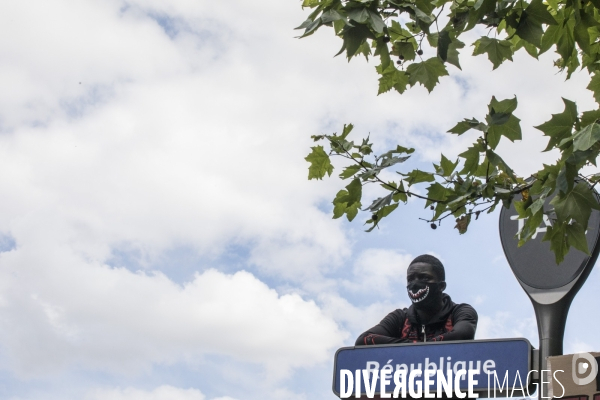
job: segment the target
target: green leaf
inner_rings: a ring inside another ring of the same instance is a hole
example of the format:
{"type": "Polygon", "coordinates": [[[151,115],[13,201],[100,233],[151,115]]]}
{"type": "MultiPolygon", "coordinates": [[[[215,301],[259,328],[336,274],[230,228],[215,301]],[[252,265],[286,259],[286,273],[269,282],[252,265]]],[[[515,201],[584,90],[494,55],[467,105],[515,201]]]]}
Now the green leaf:
{"type": "Polygon", "coordinates": [[[400,174],[406,177],[406,180],[409,186],[417,183],[426,182],[433,182],[435,179],[433,174],[416,169],[406,174],[400,174]]]}
{"type": "Polygon", "coordinates": [[[399,57],[403,57],[405,61],[410,61],[415,59],[416,55],[416,50],[412,42],[396,42],[394,45],[395,52],[399,57]]]}
{"type": "Polygon", "coordinates": [[[447,200],[447,190],[444,186],[437,182],[433,182],[427,189],[427,197],[432,200],[427,200],[425,207],[427,207],[434,202],[442,202],[447,200]]]}
{"type": "Polygon", "coordinates": [[[439,58],[434,57],[422,62],[412,64],[406,69],[409,76],[409,82],[412,87],[418,82],[427,88],[430,93],[439,81],[438,77],[448,75],[447,69],[439,58]]]}
{"type": "Polygon", "coordinates": [[[575,21],[574,23],[574,18],[570,18],[560,31],[557,42],[556,43],[557,51],[561,56],[565,63],[572,57],[575,48],[574,31],[575,21]]]}
{"type": "Polygon", "coordinates": [[[537,200],[533,201],[529,208],[531,215],[535,215],[536,214],[541,210],[543,214],[543,206],[545,202],[546,198],[545,196],[540,196],[537,200]]]}
{"type": "Polygon", "coordinates": [[[406,1],[403,5],[407,8],[411,8],[414,12],[414,16],[418,19],[416,21],[418,25],[422,30],[427,31],[430,24],[433,23],[434,18],[431,14],[427,12],[427,6],[425,10],[424,10],[419,7],[426,1],[420,0],[421,4],[412,4],[406,1]]]}
{"type": "Polygon", "coordinates": [[[330,137],[330,143],[332,151],[338,154],[343,154],[349,151],[354,147],[354,143],[353,142],[342,139],[339,137],[334,136],[330,137]]]}
{"type": "Polygon", "coordinates": [[[435,7],[431,0],[415,0],[415,4],[422,12],[426,14],[430,14],[434,11],[435,7]]]}
{"type": "Polygon", "coordinates": [[[598,173],[593,175],[589,177],[588,176],[589,181],[595,183],[600,181],[600,173],[598,173]]]}
{"type": "Polygon", "coordinates": [[[343,20],[337,20],[332,22],[333,28],[336,35],[340,36],[340,34],[347,25],[351,25],[350,22],[345,19],[343,20]]]}
{"type": "Polygon", "coordinates": [[[351,124],[344,124],[342,135],[339,137],[342,139],[346,139],[346,138],[354,128],[353,124],[349,123],[351,124]]]}
{"type": "Polygon", "coordinates": [[[440,33],[436,32],[437,33],[429,33],[426,35],[428,43],[429,43],[431,47],[437,48],[438,46],[439,39],[440,33]]]}
{"type": "Polygon", "coordinates": [[[463,169],[458,173],[461,175],[468,174],[472,174],[476,172],[478,168],[479,164],[480,154],[479,148],[474,146],[470,146],[468,150],[458,155],[465,159],[463,169]]]}
{"type": "Polygon", "coordinates": [[[343,202],[337,200],[342,197],[347,196],[347,191],[345,190],[340,190],[337,194],[333,201],[334,206],[333,213],[333,219],[337,219],[344,215],[347,208],[347,203],[343,202]]]}
{"type": "Polygon", "coordinates": [[[484,157],[484,159],[480,164],[477,169],[473,174],[474,176],[487,178],[488,176],[492,176],[497,175],[497,172],[495,168],[490,169],[491,165],[491,164],[487,158],[488,157],[484,157]]]}
{"type": "Polygon", "coordinates": [[[547,227],[547,231],[542,240],[545,241],[550,241],[550,249],[554,252],[555,256],[555,260],[557,264],[560,264],[563,260],[568,251],[568,244],[565,236],[566,230],[566,224],[562,223],[556,223],[552,226],[547,227]]]}
{"type": "Polygon", "coordinates": [[[328,10],[323,12],[321,16],[321,20],[324,24],[327,23],[339,20],[345,20],[345,18],[334,9],[330,9],[328,10]]]}
{"type": "Polygon", "coordinates": [[[334,168],[327,153],[324,150],[322,146],[314,146],[316,147],[311,147],[312,151],[305,159],[307,161],[311,164],[309,167],[309,172],[308,179],[322,179],[327,173],[330,177],[334,168]]]}
{"type": "Polygon", "coordinates": [[[499,113],[509,114],[513,113],[516,109],[518,105],[517,96],[511,99],[507,99],[499,101],[493,96],[490,103],[488,107],[490,114],[499,113]]]}
{"type": "Polygon", "coordinates": [[[355,8],[348,12],[348,18],[362,24],[366,23],[370,16],[369,10],[366,8],[355,8]]]}
{"type": "Polygon", "coordinates": [[[511,116],[511,114],[505,113],[496,113],[488,116],[486,119],[490,126],[498,125],[502,125],[506,123],[509,119],[511,116]]]}
{"type": "Polygon", "coordinates": [[[541,47],[542,40],[543,30],[541,23],[532,18],[529,18],[527,11],[524,11],[520,19],[516,32],[517,35],[524,40],[538,47],[541,47]]]}
{"type": "Polygon", "coordinates": [[[309,7],[311,8],[320,5],[321,1],[322,0],[303,0],[302,7],[309,7]]]}
{"type": "Polygon", "coordinates": [[[587,227],[590,214],[592,209],[600,210],[600,206],[596,200],[589,187],[586,183],[580,182],[568,193],[563,195],[560,192],[551,202],[555,209],[557,216],[558,222],[568,222],[571,218],[573,219],[582,225],[587,227]]]}
{"type": "Polygon", "coordinates": [[[587,28],[583,23],[575,24],[574,31],[574,38],[581,50],[588,54],[590,53],[590,36],[587,28]]]}
{"type": "Polygon", "coordinates": [[[346,49],[347,57],[349,60],[358,53],[362,45],[366,43],[366,38],[375,38],[367,26],[360,24],[352,27],[348,26],[344,29],[343,37],[344,44],[338,55],[346,49]]]}
{"type": "Polygon", "coordinates": [[[449,46],[452,41],[449,32],[446,30],[442,30],[439,35],[437,46],[437,54],[443,62],[447,61],[448,55],[449,46]]]}
{"type": "Polygon", "coordinates": [[[475,47],[473,55],[479,55],[487,53],[489,59],[495,67],[492,69],[497,69],[504,60],[508,60],[512,61],[512,56],[513,52],[511,48],[511,42],[504,40],[499,40],[494,38],[482,37],[474,43],[475,47]]]}
{"type": "Polygon", "coordinates": [[[357,215],[360,208],[361,204],[359,201],[358,203],[354,203],[353,205],[347,207],[346,210],[346,215],[349,222],[351,222],[357,215]]]}
{"type": "Polygon", "coordinates": [[[399,157],[394,156],[394,154],[406,154],[410,155],[414,152],[414,148],[407,148],[398,145],[395,149],[386,152],[375,158],[380,161],[380,166],[384,168],[391,166],[395,164],[405,162],[411,156],[399,157]]]}
{"type": "Polygon", "coordinates": [[[471,125],[467,120],[457,123],[454,127],[447,131],[447,132],[456,134],[461,135],[467,131],[471,129],[471,125]]]}
{"type": "Polygon", "coordinates": [[[381,198],[378,198],[372,202],[372,204],[363,211],[365,211],[376,212],[383,207],[388,205],[392,202],[393,193],[391,193],[386,196],[381,198]]]}
{"type": "MultiPolygon", "coordinates": [[[[378,95],[386,92],[392,89],[392,88],[401,93],[405,91],[409,81],[408,75],[403,71],[398,70],[391,62],[388,67],[384,71],[380,72],[381,76],[379,80],[379,88],[378,95]]],[[[377,66],[379,72],[381,66],[377,66]]]]}
{"type": "Polygon", "coordinates": [[[351,221],[355,218],[361,205],[362,187],[360,180],[355,178],[350,184],[346,186],[346,190],[340,190],[333,201],[334,208],[333,213],[333,218],[336,219],[346,214],[348,220],[351,221]]]}
{"type": "Polygon", "coordinates": [[[352,221],[356,216],[361,205],[360,201],[349,206],[348,207],[347,203],[339,201],[339,198],[346,197],[348,196],[348,192],[345,190],[341,190],[336,197],[333,202],[334,206],[333,213],[333,219],[337,219],[346,214],[348,221],[352,221]]]}
{"type": "Polygon", "coordinates": [[[385,28],[385,24],[382,19],[380,15],[370,10],[368,10],[368,15],[369,25],[372,27],[374,31],[381,34],[385,28]]]}
{"type": "Polygon", "coordinates": [[[556,179],[556,187],[560,192],[566,193],[572,190],[574,184],[574,180],[577,175],[577,168],[572,163],[566,162],[560,171],[556,179]]]}
{"type": "Polygon", "coordinates": [[[590,111],[587,111],[582,114],[580,122],[581,126],[586,126],[594,122],[597,122],[600,118],[600,110],[594,110],[590,111]]]}
{"type": "Polygon", "coordinates": [[[476,129],[486,133],[488,129],[487,125],[486,125],[473,118],[474,119],[465,119],[459,123],[449,130],[447,132],[456,134],[461,135],[470,129],[476,129]]]}
{"type": "Polygon", "coordinates": [[[343,172],[338,176],[343,179],[347,179],[353,176],[362,169],[360,165],[351,165],[347,167],[343,170],[343,172]]]}
{"type": "Polygon", "coordinates": [[[453,39],[448,48],[448,50],[446,62],[447,62],[455,66],[460,69],[461,69],[461,67],[459,61],[459,54],[458,49],[464,48],[465,44],[459,40],[457,39],[453,39]]]}
{"type": "Polygon", "coordinates": [[[472,19],[471,17],[469,23],[466,29],[467,30],[471,29],[475,23],[480,21],[483,17],[495,11],[496,5],[496,0],[477,0],[473,7],[476,12],[471,12],[472,19]]]}
{"type": "Polygon", "coordinates": [[[393,201],[397,202],[401,201],[405,203],[407,202],[408,198],[406,193],[405,192],[405,188],[403,182],[400,182],[400,185],[397,192],[393,194],[393,201]]]}
{"type": "Polygon", "coordinates": [[[430,219],[432,220],[436,220],[448,209],[447,204],[439,202],[441,203],[437,203],[435,207],[435,211],[433,217],[430,219]]]}
{"type": "Polygon", "coordinates": [[[539,54],[542,54],[548,50],[557,43],[559,37],[562,31],[560,27],[556,26],[549,26],[544,33],[542,37],[541,45],[539,54]]]}
{"type": "Polygon", "coordinates": [[[350,184],[346,186],[346,188],[348,192],[348,196],[346,200],[346,202],[349,206],[360,202],[362,195],[362,185],[359,179],[354,179],[350,184]]]}
{"type": "Polygon", "coordinates": [[[388,28],[388,32],[390,36],[392,42],[396,45],[399,43],[408,43],[413,45],[413,52],[418,46],[418,45],[412,33],[402,27],[396,20],[392,20],[391,27],[388,28]]]}
{"type": "Polygon", "coordinates": [[[511,115],[504,124],[500,125],[490,125],[488,132],[487,138],[489,146],[494,150],[498,144],[502,135],[503,136],[514,142],[516,140],[522,140],[522,135],[520,125],[520,119],[514,116],[515,115],[511,115]]]}
{"type": "Polygon", "coordinates": [[[573,151],[584,151],[590,148],[600,140],[600,125],[594,122],[593,122],[574,134],[573,137],[573,151]]]}
{"type": "Polygon", "coordinates": [[[510,112],[516,108],[516,98],[514,100],[505,100],[502,102],[495,101],[495,98],[492,98],[492,102],[489,106],[490,114],[486,116],[486,120],[489,124],[486,137],[489,146],[493,149],[495,149],[499,143],[501,136],[505,136],[512,141],[521,139],[520,119],[507,112],[496,112],[495,107],[500,110],[506,110],[510,112]]]}
{"type": "Polygon", "coordinates": [[[314,21],[313,20],[309,18],[310,19],[305,20],[302,24],[295,28],[293,29],[297,30],[301,29],[305,29],[311,25],[314,21]]]}
{"type": "Polygon", "coordinates": [[[311,22],[307,25],[305,24],[309,21],[308,20],[299,27],[295,29],[300,29],[300,27],[306,26],[306,28],[304,32],[301,37],[301,38],[309,36],[313,34],[322,24],[322,19],[318,18],[311,22]]]}
{"type": "Polygon", "coordinates": [[[391,181],[390,181],[386,183],[381,183],[380,186],[384,189],[389,191],[396,192],[397,189],[398,191],[398,186],[395,182],[391,181]]]}
{"type": "Polygon", "coordinates": [[[542,24],[553,25],[557,25],[556,21],[552,15],[548,10],[547,6],[543,4],[542,0],[533,0],[525,10],[527,13],[530,19],[542,24]]]}
{"type": "Polygon", "coordinates": [[[513,204],[518,214],[519,219],[522,219],[527,218],[527,204],[523,201],[514,201],[513,204]]]}
{"type": "Polygon", "coordinates": [[[549,151],[557,145],[564,139],[571,136],[571,132],[575,123],[577,120],[577,107],[575,103],[569,100],[563,98],[565,108],[563,112],[559,114],[552,114],[552,118],[548,121],[536,127],[535,128],[543,132],[545,136],[549,136],[550,138],[547,146],[544,151],[549,151]]]}
{"type": "Polygon", "coordinates": [[[514,46],[513,51],[516,52],[521,48],[525,48],[528,54],[537,59],[538,59],[539,55],[539,46],[536,47],[536,46],[522,39],[517,42],[518,43],[514,46]]]}
{"type": "MultiPolygon", "coordinates": [[[[523,228],[519,234],[519,241],[518,246],[520,247],[536,233],[538,228],[543,221],[543,210],[539,210],[538,212],[534,213],[529,213],[528,217],[523,226],[523,228]]],[[[518,204],[522,204],[522,202],[514,202],[515,206],[518,204]]]]}
{"type": "Polygon", "coordinates": [[[510,177],[515,181],[516,181],[516,177],[513,170],[510,168],[500,156],[491,150],[487,150],[486,152],[486,156],[490,163],[503,171],[510,177]]]}
{"type": "Polygon", "coordinates": [[[442,153],[441,158],[440,166],[442,170],[441,176],[447,177],[451,175],[455,169],[458,164],[458,159],[453,163],[447,158],[446,158],[442,153]]]}
{"type": "Polygon", "coordinates": [[[380,165],[381,168],[386,168],[394,165],[399,163],[403,163],[404,162],[410,158],[410,156],[407,156],[403,157],[388,157],[384,158],[380,165]]]}
{"type": "Polygon", "coordinates": [[[385,217],[387,216],[397,208],[399,204],[397,203],[395,204],[387,205],[383,207],[377,212],[378,220],[380,220],[385,217]]]}
{"type": "Polygon", "coordinates": [[[587,89],[593,92],[594,99],[595,99],[597,103],[600,103],[600,73],[596,73],[592,78],[589,85],[588,84],[587,89]]]}
{"type": "Polygon", "coordinates": [[[590,254],[585,233],[585,227],[580,224],[575,222],[566,226],[566,233],[567,241],[568,245],[572,246],[588,255],[590,254]]]}
{"type": "Polygon", "coordinates": [[[374,54],[375,56],[379,56],[381,61],[381,70],[385,70],[392,64],[388,47],[387,43],[381,38],[379,38],[376,43],[376,50],[374,54]]]}
{"type": "Polygon", "coordinates": [[[414,153],[415,149],[413,148],[408,148],[398,145],[397,145],[396,149],[392,152],[400,154],[404,153],[409,154],[410,154],[414,153]]]}

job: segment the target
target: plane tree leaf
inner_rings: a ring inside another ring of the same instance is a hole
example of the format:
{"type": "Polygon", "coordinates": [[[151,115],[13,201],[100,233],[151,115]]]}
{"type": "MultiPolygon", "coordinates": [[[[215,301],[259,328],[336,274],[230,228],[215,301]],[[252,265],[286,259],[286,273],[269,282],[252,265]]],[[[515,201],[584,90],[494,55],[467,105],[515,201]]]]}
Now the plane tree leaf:
{"type": "MultiPolygon", "coordinates": [[[[597,159],[600,155],[600,109],[583,110],[572,100],[562,99],[564,110],[552,115],[541,105],[528,105],[526,121],[534,121],[548,142],[544,150],[556,155],[553,162],[537,166],[537,172],[522,176],[511,164],[511,153],[530,129],[524,125],[516,96],[500,99],[493,96],[488,105],[470,106],[468,117],[443,128],[454,135],[438,138],[437,125],[426,123],[421,129],[404,123],[403,115],[419,107],[434,119],[445,120],[445,114],[456,107],[450,102],[462,102],[453,87],[460,87],[460,96],[475,88],[461,76],[446,80],[439,79],[456,72],[448,64],[461,68],[465,58],[485,55],[492,65],[489,81],[504,90],[522,79],[524,71],[523,57],[534,57],[539,64],[549,63],[568,80],[581,69],[590,77],[586,88],[600,105],[600,0],[583,1],[579,0],[480,0],[451,2],[447,0],[303,0],[301,4],[310,12],[297,29],[317,43],[315,32],[329,29],[341,42],[340,52],[350,61],[363,55],[377,76],[377,94],[387,94],[379,101],[391,111],[385,121],[386,133],[374,132],[374,137],[385,137],[385,142],[373,143],[368,133],[358,139],[351,139],[353,125],[345,125],[341,133],[312,135],[313,140],[321,143],[311,147],[307,156],[309,179],[319,180],[332,175],[335,164],[341,171],[331,182],[344,182],[333,200],[333,217],[353,220],[361,213],[367,214],[366,231],[372,231],[404,202],[423,201],[426,215],[419,216],[435,230],[449,217],[460,234],[465,233],[482,214],[491,213],[499,207],[514,207],[524,221],[518,237],[520,246],[527,246],[545,217],[553,219],[544,236],[559,263],[569,251],[589,252],[585,235],[591,213],[600,209],[594,188],[600,181],[597,159]],[[430,168],[416,162],[431,158],[429,151],[414,160],[410,157],[433,139],[443,151],[430,168]],[[417,150],[405,145],[388,146],[389,134],[418,143],[417,150]],[[425,100],[411,93],[416,85],[424,86],[432,96],[425,100]],[[512,72],[501,76],[496,72],[506,60],[515,62],[512,72]],[[444,84],[452,97],[440,101],[433,91],[444,84]],[[554,196],[552,217],[545,214],[544,203],[549,196],[554,196]],[[466,43],[474,48],[471,55],[459,53],[466,43]],[[396,104],[390,93],[409,97],[396,104]],[[368,207],[362,208],[363,192],[368,193],[368,207]],[[363,191],[363,186],[371,184],[373,190],[363,191]],[[555,52],[552,56],[538,57],[547,52],[555,52]]],[[[537,149],[531,146],[516,153],[525,158],[537,149]]],[[[367,109],[356,103],[348,113],[360,113],[367,109]]],[[[346,87],[357,84],[349,74],[346,87]]],[[[327,114],[327,121],[338,117],[327,114]]],[[[544,93],[553,93],[544,86],[544,93]]]]}

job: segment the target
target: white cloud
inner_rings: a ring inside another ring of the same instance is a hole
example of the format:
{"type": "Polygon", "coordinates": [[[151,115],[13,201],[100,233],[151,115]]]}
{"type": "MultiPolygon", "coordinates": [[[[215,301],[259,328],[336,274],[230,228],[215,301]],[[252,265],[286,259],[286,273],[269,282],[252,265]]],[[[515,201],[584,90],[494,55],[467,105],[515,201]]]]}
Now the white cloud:
{"type": "MultiPolygon", "coordinates": [[[[309,144],[308,133],[319,124],[303,116],[319,108],[297,95],[306,89],[306,78],[296,79],[296,72],[265,73],[261,59],[238,57],[250,49],[233,39],[226,47],[202,36],[215,34],[214,26],[227,22],[231,15],[210,11],[211,21],[202,18],[206,8],[177,23],[193,27],[170,40],[159,25],[138,7],[123,8],[124,2],[82,3],[73,8],[62,1],[25,6],[13,3],[1,19],[4,37],[18,37],[20,41],[0,40],[0,47],[8,60],[0,71],[0,78],[6,88],[0,100],[2,129],[12,132],[0,138],[4,172],[0,178],[0,192],[3,196],[0,225],[16,239],[18,249],[1,255],[3,281],[0,288],[6,352],[5,368],[30,376],[76,364],[83,368],[127,372],[212,352],[262,364],[282,375],[292,367],[313,365],[329,358],[327,352],[344,339],[344,333],[312,303],[292,294],[279,296],[247,272],[228,276],[214,271],[205,272],[181,288],[161,274],[139,273],[103,265],[116,249],[135,249],[151,264],[163,251],[179,246],[191,246],[199,255],[213,258],[233,244],[250,248],[251,256],[247,263],[268,274],[282,276],[302,285],[339,266],[349,254],[345,233],[314,205],[330,195],[331,189],[307,182],[304,158],[309,144]]],[[[163,3],[167,12],[189,11],[179,2],[163,3]]],[[[287,42],[294,43],[291,30],[286,32],[287,42]]]]}
{"type": "Polygon", "coordinates": [[[291,294],[281,296],[246,271],[228,275],[209,269],[181,288],[160,274],[133,273],[124,269],[113,269],[99,265],[87,265],[80,260],[79,264],[65,258],[57,261],[46,255],[38,257],[16,251],[4,255],[0,261],[3,272],[3,297],[10,301],[0,309],[2,317],[2,343],[11,363],[4,366],[24,375],[42,373],[75,364],[122,373],[139,371],[152,364],[185,361],[191,362],[204,354],[219,354],[265,366],[271,375],[284,376],[291,368],[313,366],[328,359],[331,351],[343,341],[345,335],[331,318],[325,316],[316,304],[291,294]],[[19,275],[36,276],[25,283],[14,278],[19,275]]]}
{"type": "Polygon", "coordinates": [[[353,345],[356,337],[363,332],[379,323],[386,315],[396,309],[408,307],[407,302],[384,301],[371,303],[366,306],[355,306],[346,299],[337,294],[327,293],[319,296],[319,300],[323,305],[323,312],[341,324],[354,334],[354,336],[347,337],[345,345],[353,345]]]}
{"type": "MultiPolygon", "coordinates": [[[[147,391],[133,388],[117,389],[97,389],[90,392],[85,398],[85,400],[205,400],[206,398],[198,389],[182,389],[167,385],[163,385],[151,391],[147,391]]],[[[214,400],[236,400],[226,397],[222,397],[214,400]]]]}
{"type": "Polygon", "coordinates": [[[537,346],[537,326],[535,317],[521,318],[515,317],[512,313],[504,311],[496,311],[493,316],[479,314],[479,319],[475,339],[509,338],[514,337],[523,337],[529,339],[533,346],[537,346]]]}
{"type": "Polygon", "coordinates": [[[181,54],[170,42],[159,27],[149,19],[120,11],[124,3],[117,1],[71,3],[67,1],[55,0],[51,1],[33,1],[27,6],[21,3],[7,4],[0,21],[2,33],[0,41],[0,47],[7,60],[0,69],[0,81],[5,89],[0,101],[3,128],[12,128],[21,123],[45,123],[54,118],[64,116],[60,109],[62,102],[73,103],[74,108],[84,108],[92,93],[104,89],[110,93],[114,84],[134,80],[140,81],[166,74],[180,73],[188,69],[181,54]]]}
{"type": "MultiPolygon", "coordinates": [[[[309,13],[296,3],[277,0],[212,2],[184,0],[90,1],[41,0],[6,4],[0,17],[0,81],[3,88],[0,99],[0,230],[15,237],[17,249],[0,254],[0,342],[4,348],[2,368],[23,375],[43,376],[67,366],[118,374],[149,369],[158,363],[197,362],[208,353],[259,364],[280,373],[329,361],[334,347],[353,340],[338,324],[354,332],[365,330],[395,308],[405,306],[404,283],[408,255],[384,248],[367,250],[357,255],[350,277],[333,278],[352,256],[352,234],[324,212],[340,184],[306,181],[310,134],[338,131],[344,122],[355,122],[356,135],[419,147],[415,159],[436,161],[440,151],[454,157],[473,137],[457,138],[444,132],[464,117],[482,117],[492,93],[502,98],[518,95],[525,140],[519,147],[501,144],[500,153],[526,172],[543,157],[531,152],[544,146],[539,134],[531,128],[562,109],[560,94],[591,107],[592,97],[578,88],[587,85],[585,73],[564,84],[546,58],[539,62],[519,56],[490,75],[491,65],[484,57],[469,58],[470,48],[463,50],[463,73],[453,69],[431,96],[420,86],[401,96],[394,94],[377,95],[374,63],[333,57],[341,43],[328,31],[298,41],[293,30],[309,13]],[[251,271],[227,274],[209,269],[182,286],[151,270],[154,261],[178,246],[193,248],[204,271],[210,260],[239,245],[250,255],[228,271],[245,268],[251,271]],[[105,265],[116,250],[135,249],[148,269],[138,273],[105,265]],[[276,293],[254,275],[282,280],[286,295],[276,293]],[[365,294],[383,295],[372,304],[356,306],[365,294]],[[337,293],[336,284],[360,299],[355,303],[337,293]]],[[[482,315],[477,337],[532,335],[533,319],[514,325],[508,314],[490,312],[482,315]]],[[[154,400],[166,392],[187,400],[201,398],[201,392],[165,386],[153,390],[107,389],[93,395],[142,397],[154,400]]],[[[280,387],[280,398],[304,398],[280,387]]],[[[399,234],[392,225],[381,228],[389,235],[399,234]]]]}
{"type": "Polygon", "coordinates": [[[567,341],[565,344],[565,349],[564,354],[572,354],[584,352],[595,352],[599,349],[592,344],[577,339],[573,341],[567,341]]]}
{"type": "Polygon", "coordinates": [[[403,254],[393,250],[371,248],[365,250],[355,257],[353,269],[353,280],[344,282],[345,286],[354,291],[359,291],[371,293],[377,293],[384,297],[390,297],[397,298],[406,294],[406,271],[411,261],[414,257],[409,254],[403,254]]]}

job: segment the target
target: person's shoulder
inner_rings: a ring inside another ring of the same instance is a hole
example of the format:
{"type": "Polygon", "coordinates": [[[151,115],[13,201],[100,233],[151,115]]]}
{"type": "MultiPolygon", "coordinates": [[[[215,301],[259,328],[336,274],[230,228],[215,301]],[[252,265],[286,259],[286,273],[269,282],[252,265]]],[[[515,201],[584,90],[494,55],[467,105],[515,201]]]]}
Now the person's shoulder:
{"type": "Polygon", "coordinates": [[[459,304],[455,304],[455,309],[469,309],[475,311],[474,307],[467,303],[457,303],[459,304]]]}
{"type": "Polygon", "coordinates": [[[457,303],[459,304],[454,304],[452,312],[454,315],[469,316],[473,318],[477,319],[478,316],[476,311],[470,304],[464,303],[457,303]]]}
{"type": "Polygon", "coordinates": [[[404,309],[396,309],[387,314],[385,318],[383,319],[392,320],[400,320],[404,321],[407,315],[407,308],[402,308],[404,309]]]}
{"type": "Polygon", "coordinates": [[[392,312],[395,313],[398,315],[406,316],[408,311],[408,308],[403,308],[401,309],[397,309],[392,312]]]}
{"type": "Polygon", "coordinates": [[[388,315],[405,316],[406,316],[407,310],[407,308],[401,308],[403,309],[398,308],[400,309],[396,309],[389,313],[388,315]]]}

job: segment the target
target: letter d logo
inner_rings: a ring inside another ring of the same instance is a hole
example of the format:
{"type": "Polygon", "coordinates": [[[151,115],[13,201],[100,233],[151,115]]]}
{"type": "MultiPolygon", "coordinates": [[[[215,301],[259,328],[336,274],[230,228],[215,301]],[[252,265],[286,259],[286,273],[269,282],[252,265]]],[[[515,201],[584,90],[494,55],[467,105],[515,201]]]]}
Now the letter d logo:
{"type": "Polygon", "coordinates": [[[575,384],[582,386],[586,385],[592,382],[596,377],[598,373],[598,365],[595,359],[591,354],[587,353],[578,353],[573,355],[572,362],[572,377],[575,384]],[[582,375],[587,372],[589,372],[589,375],[583,378],[580,378],[576,375],[582,375]],[[587,363],[579,360],[584,359],[587,363]]]}

